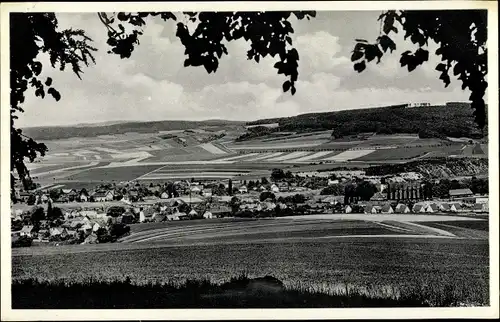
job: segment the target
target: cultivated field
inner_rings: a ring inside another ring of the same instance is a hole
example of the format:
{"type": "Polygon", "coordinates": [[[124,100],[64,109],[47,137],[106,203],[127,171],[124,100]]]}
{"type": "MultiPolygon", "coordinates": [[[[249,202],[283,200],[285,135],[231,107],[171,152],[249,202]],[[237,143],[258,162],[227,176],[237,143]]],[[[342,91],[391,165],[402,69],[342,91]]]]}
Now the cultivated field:
{"type": "Polygon", "coordinates": [[[487,220],[451,216],[421,215],[330,215],[284,217],[272,219],[241,219],[233,218],[137,224],[131,225],[131,234],[123,238],[120,243],[91,245],[69,245],[57,247],[36,247],[12,249],[12,276],[15,281],[33,278],[43,281],[68,281],[75,282],[124,280],[128,276],[133,283],[167,282],[178,285],[193,279],[222,283],[243,273],[250,277],[269,275],[276,277],[289,289],[311,290],[330,294],[344,290],[348,286],[355,290],[370,290],[384,294],[403,294],[408,289],[419,289],[422,295],[432,301],[441,301],[434,297],[447,292],[446,288],[451,286],[454,293],[447,295],[461,302],[483,305],[488,303],[489,264],[487,230],[487,220]]]}
{"type": "Polygon", "coordinates": [[[269,169],[276,168],[288,169],[294,172],[316,167],[320,163],[323,167],[336,166],[347,166],[354,164],[359,167],[381,163],[402,163],[418,159],[462,154],[465,143],[446,141],[435,139],[420,139],[415,135],[374,135],[362,140],[355,137],[331,140],[331,131],[324,131],[308,133],[274,133],[268,136],[241,142],[234,141],[244,130],[238,127],[228,127],[223,129],[225,136],[215,138],[213,132],[202,129],[195,129],[184,131],[171,131],[163,133],[132,133],[48,141],[49,153],[41,162],[30,164],[32,175],[42,186],[59,186],[65,188],[91,188],[97,184],[107,181],[116,182],[136,180],[156,182],[170,180],[191,179],[221,179],[238,178],[247,180],[269,175],[269,169]]]}

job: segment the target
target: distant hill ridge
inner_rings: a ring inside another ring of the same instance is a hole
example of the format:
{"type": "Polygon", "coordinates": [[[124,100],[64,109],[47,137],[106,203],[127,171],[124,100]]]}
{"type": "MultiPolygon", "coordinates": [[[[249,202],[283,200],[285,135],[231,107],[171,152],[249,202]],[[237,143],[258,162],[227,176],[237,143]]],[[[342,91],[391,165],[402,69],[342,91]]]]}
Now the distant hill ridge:
{"type": "Polygon", "coordinates": [[[63,139],[75,137],[93,137],[103,135],[123,134],[128,132],[149,133],[155,133],[160,131],[179,130],[183,130],[207,126],[221,126],[244,125],[244,122],[240,121],[215,120],[197,121],[190,121],[174,120],[172,121],[158,121],[122,122],[118,123],[114,122],[107,122],[103,124],[88,124],[90,125],[81,124],[69,126],[59,126],[37,127],[24,128],[23,133],[28,136],[38,140],[50,140],[63,139]]]}
{"type": "Polygon", "coordinates": [[[257,120],[245,123],[247,126],[260,124],[279,123],[279,130],[303,132],[327,130],[332,130],[335,137],[340,137],[365,133],[391,134],[396,133],[418,133],[428,137],[459,137],[482,138],[487,136],[487,127],[483,132],[479,130],[474,121],[473,111],[469,103],[461,102],[451,102],[444,105],[437,105],[407,108],[404,104],[384,107],[337,111],[338,112],[308,113],[290,117],[257,120]]]}

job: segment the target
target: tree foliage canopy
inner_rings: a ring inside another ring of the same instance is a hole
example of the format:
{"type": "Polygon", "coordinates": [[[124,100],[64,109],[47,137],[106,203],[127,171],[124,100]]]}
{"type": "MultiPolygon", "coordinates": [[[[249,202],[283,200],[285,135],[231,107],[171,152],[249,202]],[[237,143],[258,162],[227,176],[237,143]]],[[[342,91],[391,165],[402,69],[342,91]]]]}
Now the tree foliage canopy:
{"type": "MultiPolygon", "coordinates": [[[[158,17],[165,21],[169,20],[178,21],[176,34],[185,48],[184,66],[203,66],[209,74],[217,71],[220,58],[228,53],[225,43],[240,39],[245,40],[251,45],[246,57],[258,63],[262,57],[271,56],[277,60],[274,66],[278,74],[283,74],[286,80],[282,84],[283,91],[295,94],[298,71],[299,54],[293,45],[291,36],[294,30],[290,21],[292,17],[301,20],[315,17],[315,11],[286,12],[184,12],[178,15],[167,12],[154,12],[97,14],[108,34],[109,53],[118,55],[122,58],[129,58],[139,41],[147,22],[146,17],[158,17]],[[195,25],[194,30],[190,30],[186,24],[177,17],[182,16],[195,25]]],[[[462,81],[462,89],[469,88],[472,93],[470,97],[476,121],[481,128],[486,124],[484,97],[487,86],[485,78],[487,72],[486,29],[486,11],[385,11],[380,17],[383,27],[383,32],[373,45],[362,39],[356,45],[353,52],[354,69],[360,72],[365,69],[367,61],[379,60],[388,49],[392,51],[397,47],[390,35],[398,31],[398,24],[406,33],[406,38],[419,45],[419,50],[402,53],[401,66],[407,66],[409,71],[428,60],[429,52],[425,49],[430,38],[440,45],[436,54],[442,56],[442,62],[435,68],[442,72],[440,77],[447,86],[450,82],[450,71],[462,81]]],[[[39,53],[48,54],[51,67],[65,70],[69,67],[80,78],[84,67],[94,63],[93,52],[97,51],[91,44],[92,40],[82,30],[66,29],[60,31],[55,13],[11,13],[10,20],[11,133],[11,185],[13,189],[16,178],[12,175],[15,171],[25,186],[29,187],[29,172],[25,165],[25,160],[33,161],[47,152],[47,147],[24,135],[14,124],[18,114],[23,112],[22,106],[27,89],[33,90],[36,96],[43,98],[48,94],[58,102],[62,96],[56,89],[51,78],[41,79],[43,67],[39,53]]]]}
{"type": "Polygon", "coordinates": [[[462,82],[462,90],[469,89],[471,92],[470,99],[476,122],[482,129],[486,123],[486,108],[484,98],[488,84],[486,80],[487,70],[487,10],[428,10],[424,11],[390,10],[382,13],[379,17],[382,28],[380,35],[373,44],[363,39],[358,39],[351,56],[356,71],[361,72],[366,69],[366,64],[375,60],[379,63],[384,54],[388,51],[393,52],[396,48],[396,44],[391,37],[401,30],[405,32],[404,39],[408,39],[419,47],[414,51],[406,51],[401,54],[400,63],[402,67],[406,66],[409,73],[429,60],[429,53],[427,49],[429,41],[433,41],[439,46],[434,55],[441,56],[441,62],[434,68],[440,72],[440,78],[447,88],[451,82],[450,73],[462,82]]]}

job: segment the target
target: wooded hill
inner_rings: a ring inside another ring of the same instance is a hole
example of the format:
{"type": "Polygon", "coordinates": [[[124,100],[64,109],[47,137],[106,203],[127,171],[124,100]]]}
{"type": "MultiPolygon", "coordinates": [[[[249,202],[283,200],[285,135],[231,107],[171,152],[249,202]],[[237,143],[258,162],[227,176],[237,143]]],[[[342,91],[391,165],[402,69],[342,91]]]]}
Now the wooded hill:
{"type": "Polygon", "coordinates": [[[282,118],[266,119],[246,123],[249,125],[279,123],[279,131],[288,131],[305,132],[327,130],[333,130],[332,135],[337,138],[364,133],[392,134],[397,133],[419,133],[421,137],[467,137],[477,139],[487,137],[487,127],[482,132],[474,122],[473,111],[468,103],[457,102],[444,105],[437,105],[426,107],[419,107],[407,108],[403,105],[340,111],[336,112],[312,113],[282,118]]]}
{"type": "Polygon", "coordinates": [[[38,140],[48,140],[63,139],[75,137],[93,137],[103,135],[123,134],[128,132],[149,133],[155,133],[159,131],[178,130],[183,130],[211,126],[219,127],[235,125],[243,125],[244,122],[220,120],[194,121],[178,121],[173,121],[132,122],[127,122],[108,125],[94,125],[86,126],[82,125],[68,126],[32,127],[23,129],[23,134],[38,140]]]}

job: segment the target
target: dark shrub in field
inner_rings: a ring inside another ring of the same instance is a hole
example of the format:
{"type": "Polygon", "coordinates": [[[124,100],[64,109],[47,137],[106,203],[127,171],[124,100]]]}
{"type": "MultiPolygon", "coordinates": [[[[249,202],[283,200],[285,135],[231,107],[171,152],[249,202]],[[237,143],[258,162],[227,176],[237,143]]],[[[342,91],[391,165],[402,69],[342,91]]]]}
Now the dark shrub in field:
{"type": "MultiPolygon", "coordinates": [[[[86,283],[40,282],[33,279],[13,282],[12,289],[12,301],[14,309],[113,309],[180,308],[302,308],[335,307],[420,307],[431,306],[417,294],[411,293],[398,298],[384,297],[362,293],[350,289],[346,293],[330,295],[312,291],[285,288],[282,282],[275,278],[270,276],[252,279],[245,276],[241,276],[221,285],[214,284],[206,280],[188,280],[182,285],[160,284],[134,285],[128,278],[123,281],[103,282],[90,280],[86,283]]],[[[443,306],[456,304],[452,299],[445,296],[436,305],[443,306]]],[[[452,292],[448,290],[448,297],[453,296],[452,292]]]]}
{"type": "Polygon", "coordinates": [[[11,246],[12,248],[19,247],[30,247],[32,244],[32,240],[30,237],[24,236],[19,236],[21,237],[14,238],[13,237],[11,246]]]}

